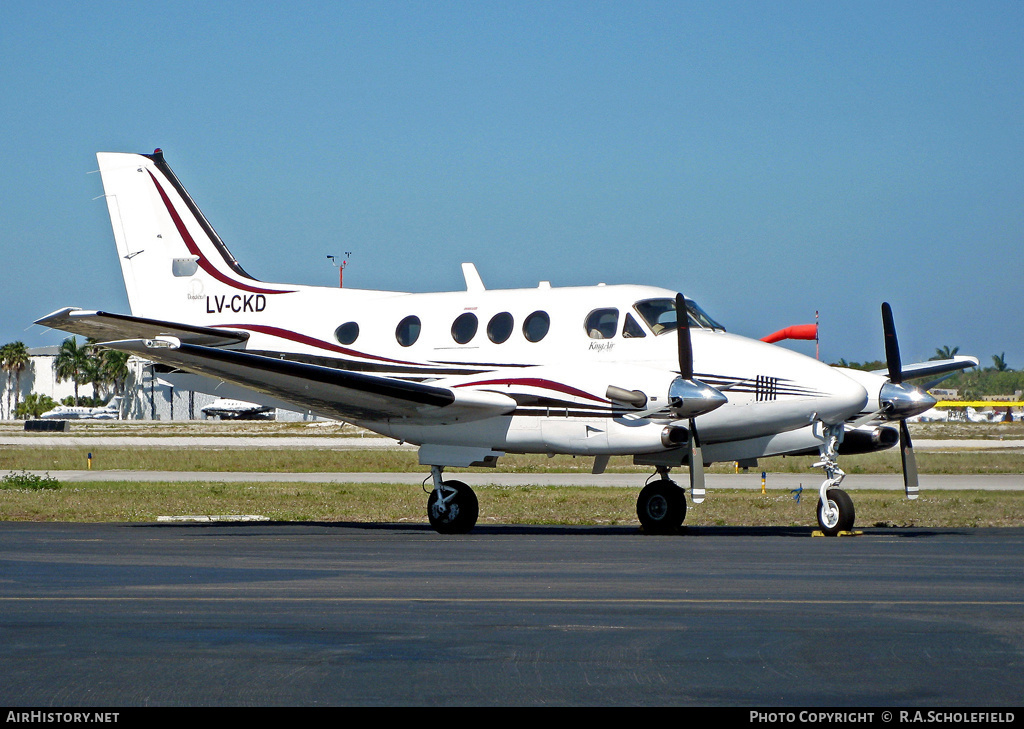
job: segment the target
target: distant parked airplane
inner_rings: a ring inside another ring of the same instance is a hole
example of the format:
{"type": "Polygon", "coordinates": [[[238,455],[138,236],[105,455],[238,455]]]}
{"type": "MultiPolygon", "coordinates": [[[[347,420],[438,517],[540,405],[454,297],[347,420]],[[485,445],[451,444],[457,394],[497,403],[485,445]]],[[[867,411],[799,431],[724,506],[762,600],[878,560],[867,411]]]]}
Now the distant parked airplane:
{"type": "Polygon", "coordinates": [[[266,419],[274,412],[274,408],[250,402],[225,398],[220,398],[201,410],[204,414],[215,416],[225,419],[266,419]]]}
{"type": "Polygon", "coordinates": [[[122,400],[121,396],[115,396],[105,405],[100,407],[70,406],[61,405],[41,415],[40,419],[99,419],[103,420],[120,419],[119,407],[122,400]]]}

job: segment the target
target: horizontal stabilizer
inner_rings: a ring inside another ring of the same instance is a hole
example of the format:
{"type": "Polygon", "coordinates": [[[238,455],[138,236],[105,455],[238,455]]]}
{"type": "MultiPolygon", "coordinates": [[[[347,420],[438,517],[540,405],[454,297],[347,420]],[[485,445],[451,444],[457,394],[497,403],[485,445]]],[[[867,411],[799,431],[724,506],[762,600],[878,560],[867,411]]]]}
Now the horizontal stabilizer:
{"type": "Polygon", "coordinates": [[[213,347],[225,347],[245,343],[249,336],[248,332],[183,324],[97,311],[90,311],[69,307],[57,311],[36,321],[40,325],[95,339],[101,342],[134,339],[152,339],[162,336],[171,336],[185,343],[213,347]]]}
{"type": "MultiPolygon", "coordinates": [[[[979,362],[978,358],[971,356],[957,356],[950,359],[940,360],[933,360],[901,366],[902,380],[927,377],[953,372],[978,366],[979,362]]],[[[873,370],[872,373],[884,376],[889,374],[887,369],[873,370]]]]}

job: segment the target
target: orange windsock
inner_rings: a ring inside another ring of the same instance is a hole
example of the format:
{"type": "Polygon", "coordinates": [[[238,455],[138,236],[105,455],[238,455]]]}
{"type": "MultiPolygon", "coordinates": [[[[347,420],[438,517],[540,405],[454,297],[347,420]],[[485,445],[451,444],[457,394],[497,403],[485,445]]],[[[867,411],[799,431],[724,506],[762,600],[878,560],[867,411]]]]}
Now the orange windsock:
{"type": "Polygon", "coordinates": [[[785,328],[765,337],[763,337],[761,341],[772,343],[788,339],[807,340],[817,340],[817,324],[806,324],[804,325],[796,325],[785,328]]]}

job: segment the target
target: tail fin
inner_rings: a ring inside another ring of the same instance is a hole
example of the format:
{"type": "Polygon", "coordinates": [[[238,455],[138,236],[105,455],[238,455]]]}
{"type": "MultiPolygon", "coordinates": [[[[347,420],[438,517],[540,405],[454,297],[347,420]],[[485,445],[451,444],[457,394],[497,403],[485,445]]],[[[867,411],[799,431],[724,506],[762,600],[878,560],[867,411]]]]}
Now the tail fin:
{"type": "Polygon", "coordinates": [[[247,311],[255,311],[261,303],[265,306],[266,296],[291,291],[274,284],[264,284],[249,276],[240,266],[164,160],[160,149],[151,154],[98,153],[97,158],[132,315],[184,322],[203,322],[205,314],[214,313],[218,301],[221,311],[240,311],[230,308],[230,301],[248,302],[247,311]]]}

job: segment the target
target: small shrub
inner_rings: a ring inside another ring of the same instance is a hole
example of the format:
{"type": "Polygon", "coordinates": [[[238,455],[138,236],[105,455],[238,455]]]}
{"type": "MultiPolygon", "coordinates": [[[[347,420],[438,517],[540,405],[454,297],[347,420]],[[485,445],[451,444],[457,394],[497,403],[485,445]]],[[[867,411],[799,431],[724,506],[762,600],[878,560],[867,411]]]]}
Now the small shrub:
{"type": "Polygon", "coordinates": [[[23,471],[17,473],[13,472],[6,474],[0,481],[0,489],[9,490],[37,490],[50,489],[54,490],[62,488],[60,481],[52,477],[47,473],[45,477],[23,471]]]}

